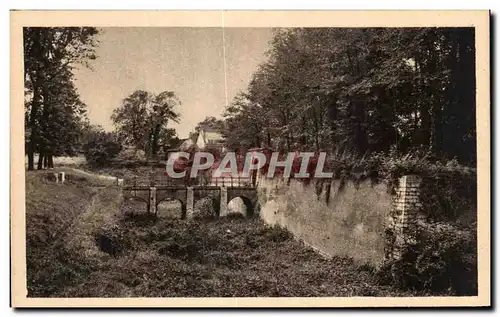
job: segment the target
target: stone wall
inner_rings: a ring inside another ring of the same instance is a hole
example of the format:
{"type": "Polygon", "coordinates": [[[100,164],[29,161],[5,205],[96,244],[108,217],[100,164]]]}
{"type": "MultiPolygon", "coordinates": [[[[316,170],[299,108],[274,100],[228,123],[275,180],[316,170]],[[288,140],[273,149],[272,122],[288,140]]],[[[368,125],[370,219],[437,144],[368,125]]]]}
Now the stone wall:
{"type": "Polygon", "coordinates": [[[386,248],[385,230],[390,214],[392,204],[391,195],[388,191],[386,184],[373,184],[369,181],[364,181],[357,184],[350,182],[343,184],[338,180],[316,180],[307,185],[296,180],[287,181],[272,179],[260,179],[259,184],[260,217],[268,224],[278,224],[287,228],[297,237],[323,254],[331,256],[337,255],[350,257],[363,263],[378,265],[384,260],[386,248]]]}
{"type": "Polygon", "coordinates": [[[377,266],[386,259],[395,260],[399,258],[407,245],[415,243],[417,223],[420,208],[419,195],[420,177],[410,175],[401,178],[395,191],[390,192],[386,183],[373,184],[370,180],[344,183],[339,180],[314,180],[308,185],[293,179],[288,182],[283,180],[259,179],[259,190],[260,216],[267,224],[278,224],[290,230],[296,237],[326,256],[348,256],[362,263],[367,263],[377,266]]]}

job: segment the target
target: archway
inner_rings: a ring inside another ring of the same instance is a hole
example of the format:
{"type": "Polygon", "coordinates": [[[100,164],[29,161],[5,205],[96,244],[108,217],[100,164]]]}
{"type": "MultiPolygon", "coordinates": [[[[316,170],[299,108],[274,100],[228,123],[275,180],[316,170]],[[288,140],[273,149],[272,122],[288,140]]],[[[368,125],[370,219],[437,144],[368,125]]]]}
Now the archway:
{"type": "Polygon", "coordinates": [[[157,216],[161,218],[178,219],[184,219],[186,210],[184,203],[179,200],[165,199],[157,203],[156,212],[157,216]]]}
{"type": "Polygon", "coordinates": [[[149,202],[144,199],[140,197],[134,196],[130,197],[128,197],[124,198],[121,205],[121,209],[124,214],[128,216],[129,215],[134,215],[145,214],[149,212],[149,202]]]}
{"type": "Polygon", "coordinates": [[[252,217],[254,214],[254,207],[250,199],[244,196],[239,196],[232,198],[228,203],[227,209],[228,213],[228,215],[233,214],[240,214],[244,216],[245,217],[252,217]]]}
{"type": "Polygon", "coordinates": [[[203,218],[207,219],[218,218],[219,214],[220,205],[219,207],[219,201],[213,197],[209,196],[206,196],[195,201],[193,206],[194,218],[203,218]]]}

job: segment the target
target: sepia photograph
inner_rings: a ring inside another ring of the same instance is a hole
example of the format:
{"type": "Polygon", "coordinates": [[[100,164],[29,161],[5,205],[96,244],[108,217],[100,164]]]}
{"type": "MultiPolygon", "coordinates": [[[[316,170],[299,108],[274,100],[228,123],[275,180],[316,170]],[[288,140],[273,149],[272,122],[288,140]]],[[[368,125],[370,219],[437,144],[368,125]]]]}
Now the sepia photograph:
{"type": "Polygon", "coordinates": [[[489,11],[365,11],[273,12],[241,11],[117,12],[11,11],[11,184],[12,303],[14,307],[106,306],[168,307],[313,307],[490,306],[490,183],[489,11]]]}

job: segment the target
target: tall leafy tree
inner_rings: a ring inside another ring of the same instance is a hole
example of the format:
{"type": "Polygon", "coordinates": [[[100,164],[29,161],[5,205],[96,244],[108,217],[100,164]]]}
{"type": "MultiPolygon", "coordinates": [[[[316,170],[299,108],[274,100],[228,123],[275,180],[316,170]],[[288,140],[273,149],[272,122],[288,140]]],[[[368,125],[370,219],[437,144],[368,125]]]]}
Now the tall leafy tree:
{"type": "Polygon", "coordinates": [[[227,109],[226,125],[232,125],[230,140],[234,147],[240,144],[256,144],[256,137],[269,146],[279,149],[305,148],[309,150],[348,151],[361,156],[371,152],[396,150],[402,153],[422,148],[437,158],[456,158],[465,163],[473,163],[475,159],[475,81],[474,29],[470,28],[338,28],[277,29],[268,52],[268,59],[254,74],[246,93],[237,97],[227,109]]]}
{"type": "Polygon", "coordinates": [[[47,157],[50,165],[54,154],[68,148],[73,139],[72,135],[75,130],[75,124],[83,115],[83,104],[80,100],[73,84],[72,69],[78,65],[88,66],[88,61],[96,58],[95,52],[97,29],[90,27],[58,27],[54,28],[40,27],[26,27],[23,32],[24,48],[25,107],[26,147],[28,158],[28,170],[34,169],[34,154],[37,150],[40,155],[39,168],[44,157],[47,157]],[[56,145],[60,141],[67,141],[65,145],[56,145]]]}
{"type": "Polygon", "coordinates": [[[121,107],[114,110],[112,117],[115,126],[123,141],[127,144],[142,150],[151,155],[155,155],[163,142],[161,138],[168,138],[169,134],[167,126],[169,121],[179,122],[180,115],[175,109],[182,104],[174,92],[166,91],[156,95],[146,91],[138,90],[123,100],[121,107]]]}
{"type": "Polygon", "coordinates": [[[262,109],[257,105],[253,103],[249,100],[247,95],[241,93],[236,97],[226,110],[224,114],[226,125],[226,129],[224,133],[228,147],[238,150],[245,150],[254,147],[260,147],[264,144],[263,140],[265,137],[265,123],[262,116],[262,109]]]}
{"type": "Polygon", "coordinates": [[[202,128],[204,127],[208,127],[217,131],[221,133],[223,133],[225,129],[225,125],[223,120],[219,119],[216,118],[212,116],[207,116],[203,121],[198,123],[195,128],[195,132],[199,133],[202,128]]]}

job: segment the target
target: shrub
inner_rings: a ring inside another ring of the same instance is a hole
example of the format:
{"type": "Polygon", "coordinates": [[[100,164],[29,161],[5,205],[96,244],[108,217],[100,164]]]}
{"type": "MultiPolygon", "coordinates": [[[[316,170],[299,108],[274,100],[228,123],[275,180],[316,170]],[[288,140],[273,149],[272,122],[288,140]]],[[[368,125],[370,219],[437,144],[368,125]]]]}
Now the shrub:
{"type": "Polygon", "coordinates": [[[267,227],[266,235],[271,241],[279,243],[284,242],[293,238],[293,234],[285,228],[277,224],[275,224],[275,225],[267,227]]]}
{"type": "Polygon", "coordinates": [[[420,290],[435,294],[446,294],[458,296],[470,296],[477,295],[477,244],[476,233],[474,229],[463,230],[453,225],[442,223],[422,225],[416,245],[409,248],[403,255],[401,259],[382,268],[380,273],[391,282],[403,288],[420,290]]]}
{"type": "Polygon", "coordinates": [[[121,254],[133,248],[132,239],[126,235],[124,230],[122,230],[115,228],[110,228],[108,229],[101,229],[97,232],[96,232],[94,237],[96,245],[98,246],[100,250],[111,255],[116,256],[121,254]]]}
{"type": "Polygon", "coordinates": [[[475,187],[475,181],[476,169],[461,165],[456,160],[442,161],[432,160],[428,154],[417,151],[403,155],[393,152],[388,153],[376,152],[360,158],[350,153],[333,153],[327,156],[327,170],[333,172],[334,178],[339,179],[355,181],[365,178],[369,178],[377,182],[384,181],[391,185],[395,185],[398,179],[404,175],[415,174],[425,178],[437,179],[447,177],[452,179],[457,182],[467,182],[472,183],[475,187]]]}
{"type": "Polygon", "coordinates": [[[84,145],[84,154],[87,161],[91,166],[102,167],[108,165],[113,158],[116,157],[121,150],[121,145],[118,141],[114,133],[109,133],[102,131],[95,131],[84,145]]]}
{"type": "Polygon", "coordinates": [[[420,201],[422,205],[422,210],[427,218],[432,221],[446,221],[465,226],[476,221],[477,199],[477,183],[475,173],[465,174],[455,171],[450,171],[445,173],[436,173],[424,176],[420,188],[420,201]]]}
{"type": "Polygon", "coordinates": [[[117,159],[125,161],[146,161],[146,156],[144,151],[139,149],[131,148],[125,148],[121,150],[117,156],[117,159]]]}

